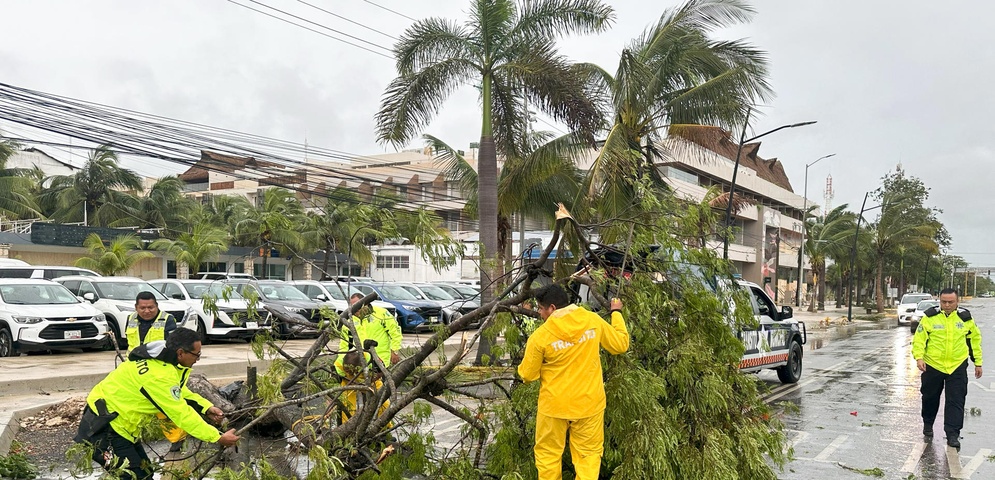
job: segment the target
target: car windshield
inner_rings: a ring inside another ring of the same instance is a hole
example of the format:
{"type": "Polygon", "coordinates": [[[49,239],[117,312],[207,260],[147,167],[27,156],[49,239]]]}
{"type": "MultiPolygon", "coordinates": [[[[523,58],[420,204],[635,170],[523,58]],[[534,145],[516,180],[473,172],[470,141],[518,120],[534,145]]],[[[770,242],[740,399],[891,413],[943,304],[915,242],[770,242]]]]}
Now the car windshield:
{"type": "Polygon", "coordinates": [[[932,296],[923,294],[917,295],[913,295],[907,294],[902,297],[901,304],[915,304],[924,300],[930,300],[932,296]]]}
{"type": "Polygon", "coordinates": [[[365,296],[363,292],[354,287],[347,289],[346,285],[345,283],[337,284],[333,282],[328,282],[326,283],[322,283],[333,299],[338,300],[346,300],[347,298],[344,292],[349,291],[349,298],[353,294],[359,294],[365,296]]]}
{"type": "Polygon", "coordinates": [[[393,285],[383,285],[379,287],[379,291],[383,294],[385,300],[417,300],[416,297],[402,287],[393,285]]]}
{"type": "Polygon", "coordinates": [[[292,285],[286,284],[261,284],[258,286],[260,293],[264,300],[282,300],[305,301],[312,301],[309,297],[292,285]]]}
{"type": "Polygon", "coordinates": [[[4,285],[0,287],[0,295],[5,303],[10,304],[40,305],[45,304],[72,304],[79,303],[79,300],[65,287],[61,285],[4,285]]]}
{"type": "Polygon", "coordinates": [[[432,300],[454,300],[455,298],[444,290],[438,287],[430,285],[422,285],[418,287],[423,293],[427,297],[432,300]]]}
{"type": "Polygon", "coordinates": [[[94,282],[93,284],[100,298],[116,300],[126,300],[135,301],[139,292],[147,291],[153,293],[157,300],[167,300],[167,298],[149,284],[144,282],[94,282]]]}
{"type": "Polygon", "coordinates": [[[456,290],[466,298],[473,298],[479,295],[479,291],[471,287],[455,286],[451,287],[456,290]]]}
{"type": "Polygon", "coordinates": [[[226,287],[228,290],[227,295],[229,299],[244,299],[234,288],[229,288],[223,284],[215,283],[191,283],[183,283],[190,297],[194,299],[202,299],[208,294],[218,300],[224,299],[226,287]]]}
{"type": "Polygon", "coordinates": [[[925,301],[920,301],[917,306],[917,310],[924,311],[932,307],[939,307],[939,302],[934,300],[927,300],[925,301]]]}

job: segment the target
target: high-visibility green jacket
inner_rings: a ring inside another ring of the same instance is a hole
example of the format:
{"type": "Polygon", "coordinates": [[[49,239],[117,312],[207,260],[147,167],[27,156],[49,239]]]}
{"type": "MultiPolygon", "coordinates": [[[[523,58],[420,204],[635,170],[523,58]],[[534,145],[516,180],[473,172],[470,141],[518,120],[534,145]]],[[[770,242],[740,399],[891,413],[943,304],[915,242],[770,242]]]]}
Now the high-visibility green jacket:
{"type": "Polygon", "coordinates": [[[630,340],[622,314],[618,311],[611,313],[611,324],[606,323],[599,315],[576,305],[570,305],[554,311],[528,339],[523,360],[517,370],[524,382],[541,381],[538,403],[538,412],[546,416],[560,419],[577,420],[595,415],[604,410],[606,403],[600,353],[602,347],[611,354],[619,354],[628,351],[630,340]]]}
{"type": "Polygon", "coordinates": [[[125,332],[125,336],[127,340],[129,349],[134,349],[140,345],[149,343],[154,341],[165,340],[169,333],[177,327],[175,319],[172,314],[160,310],[157,316],[152,322],[150,327],[146,333],[144,339],[140,338],[141,320],[136,311],[129,316],[125,332]]]}
{"type": "Polygon", "coordinates": [[[982,358],[981,333],[968,310],[961,308],[948,315],[938,308],[934,307],[925,311],[914,336],[912,353],[916,360],[924,360],[926,364],[939,371],[950,374],[966,360],[970,357],[976,366],[982,366],[982,358]]]}
{"type": "MultiPolygon", "coordinates": [[[[391,365],[391,352],[397,352],[401,347],[402,330],[394,317],[384,308],[372,305],[372,312],[362,318],[352,317],[355,326],[360,338],[360,346],[367,338],[377,341],[376,353],[387,368],[391,365]]],[[[339,350],[340,352],[346,352],[356,344],[350,341],[351,336],[348,328],[343,327],[339,350]]],[[[340,353],[335,363],[336,369],[340,375],[346,375],[343,367],[345,354],[340,353]]]]}
{"type": "Polygon", "coordinates": [[[213,405],[201,396],[187,389],[186,382],[191,372],[189,368],[160,360],[165,343],[160,341],[138,347],[129,354],[129,360],[120,365],[92,389],[87,397],[87,403],[93,411],[97,412],[95,402],[101,398],[105,400],[108,412],[117,412],[118,416],[109,423],[116,433],[133,442],[138,441],[143,425],[155,419],[157,413],[162,413],[177,426],[202,441],[216,443],[221,435],[217,429],[205,421],[198,412],[206,413],[213,405]]]}

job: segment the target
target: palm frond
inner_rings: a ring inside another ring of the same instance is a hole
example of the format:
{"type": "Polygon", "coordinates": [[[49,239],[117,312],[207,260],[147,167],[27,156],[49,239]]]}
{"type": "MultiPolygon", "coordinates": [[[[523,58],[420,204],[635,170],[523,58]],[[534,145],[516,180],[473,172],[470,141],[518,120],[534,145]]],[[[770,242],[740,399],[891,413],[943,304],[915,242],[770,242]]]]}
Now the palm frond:
{"type": "Polygon", "coordinates": [[[473,61],[478,56],[467,31],[454,22],[439,18],[429,18],[418,21],[407,29],[402,35],[394,48],[394,53],[397,65],[397,71],[402,75],[409,75],[434,64],[455,58],[460,58],[474,65],[477,70],[482,70],[481,66],[473,61]]]}
{"type": "Polygon", "coordinates": [[[543,38],[550,39],[562,37],[576,33],[582,34],[599,33],[609,29],[615,18],[614,11],[611,6],[603,3],[598,0],[534,0],[523,3],[519,15],[519,19],[511,35],[532,38],[543,38]]]}
{"type": "Polygon", "coordinates": [[[381,102],[381,107],[375,117],[377,125],[377,137],[379,141],[387,141],[398,147],[402,146],[420,133],[438,111],[452,92],[461,85],[469,82],[476,70],[474,65],[462,59],[449,59],[426,67],[420,71],[397,77],[388,86],[381,102]]]}

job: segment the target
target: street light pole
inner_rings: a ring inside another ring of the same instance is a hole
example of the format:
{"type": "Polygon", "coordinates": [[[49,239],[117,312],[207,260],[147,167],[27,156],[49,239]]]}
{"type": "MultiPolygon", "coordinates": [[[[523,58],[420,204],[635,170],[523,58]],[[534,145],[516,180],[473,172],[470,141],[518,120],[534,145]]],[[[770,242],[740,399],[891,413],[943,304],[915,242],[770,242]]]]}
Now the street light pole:
{"type": "Polygon", "coordinates": [[[804,250],[807,233],[807,180],[809,167],[824,159],[837,155],[833,153],[821,157],[806,165],[805,170],[803,199],[802,220],[802,229],[801,244],[798,259],[798,282],[796,292],[795,306],[800,308],[800,296],[801,286],[804,278],[803,271],[803,266],[804,250]]]}
{"type": "Polygon", "coordinates": [[[781,126],[748,139],[745,139],[745,133],[749,123],[750,110],[748,110],[746,120],[743,127],[738,145],[731,182],[730,189],[725,215],[725,226],[727,230],[725,231],[723,249],[723,259],[728,261],[729,231],[731,220],[731,212],[734,198],[738,168],[740,163],[741,153],[744,144],[751,142],[765,136],[787,128],[794,128],[818,123],[815,121],[811,121],[781,126]]]}
{"type": "MultiPolygon", "coordinates": [[[[858,218],[858,221],[856,226],[850,260],[850,274],[848,278],[848,290],[847,294],[848,298],[848,314],[847,316],[848,322],[852,322],[853,279],[858,237],[860,229],[860,225],[862,218],[864,212],[876,209],[884,206],[884,203],[874,206],[865,208],[867,198],[870,192],[866,192],[858,218]]],[[[857,287],[859,289],[859,283],[857,287]]]]}

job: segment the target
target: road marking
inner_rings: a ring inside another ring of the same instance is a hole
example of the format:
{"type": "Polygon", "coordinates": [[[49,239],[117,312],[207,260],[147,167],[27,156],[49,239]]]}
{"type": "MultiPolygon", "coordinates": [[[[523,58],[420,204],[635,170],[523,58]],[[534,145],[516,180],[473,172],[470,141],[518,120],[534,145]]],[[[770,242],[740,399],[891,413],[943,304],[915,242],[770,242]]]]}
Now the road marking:
{"type": "Polygon", "coordinates": [[[989,449],[980,449],[976,455],[971,460],[962,470],[962,478],[970,478],[974,473],[982,464],[993,451],[989,449]]]}
{"type": "Polygon", "coordinates": [[[786,389],[785,389],[778,393],[764,398],[764,402],[768,403],[772,402],[794,391],[814,382],[816,379],[807,379],[807,380],[797,383],[786,389]]]}
{"type": "Polygon", "coordinates": [[[842,444],[846,442],[849,437],[848,435],[839,435],[836,439],[814,458],[814,460],[819,461],[826,461],[842,444]]]}
{"type": "Polygon", "coordinates": [[[916,466],[919,462],[925,450],[927,443],[924,442],[916,443],[906,460],[900,472],[914,472],[916,466]]]}
{"type": "Polygon", "coordinates": [[[995,391],[995,382],[991,382],[990,384],[987,388],[978,381],[974,380],[976,381],[971,381],[970,383],[983,390],[990,393],[990,392],[995,391]]]}
{"type": "Polygon", "coordinates": [[[865,380],[851,380],[841,381],[841,383],[852,384],[866,384],[870,383],[877,384],[883,386],[889,386],[883,382],[868,375],[862,375],[865,380]]]}
{"type": "Polygon", "coordinates": [[[783,452],[787,452],[792,449],[800,443],[807,439],[810,435],[808,432],[795,430],[786,430],[786,432],[794,432],[796,435],[790,440],[785,444],[783,452]]]}

